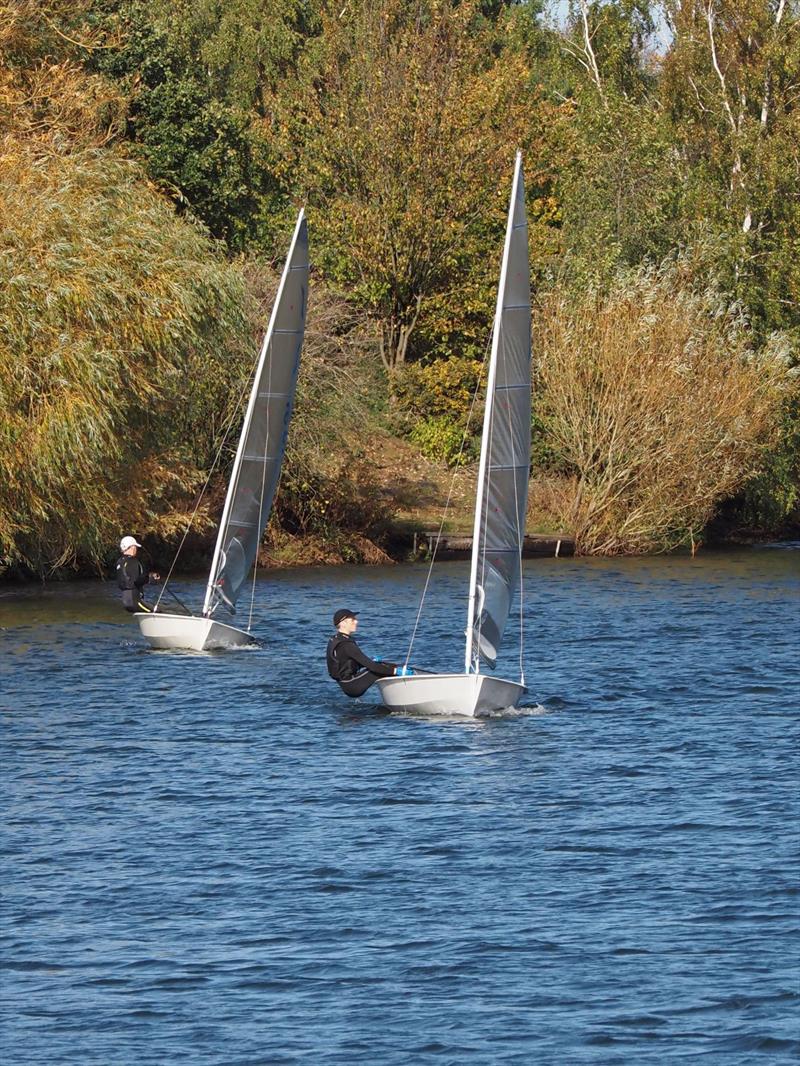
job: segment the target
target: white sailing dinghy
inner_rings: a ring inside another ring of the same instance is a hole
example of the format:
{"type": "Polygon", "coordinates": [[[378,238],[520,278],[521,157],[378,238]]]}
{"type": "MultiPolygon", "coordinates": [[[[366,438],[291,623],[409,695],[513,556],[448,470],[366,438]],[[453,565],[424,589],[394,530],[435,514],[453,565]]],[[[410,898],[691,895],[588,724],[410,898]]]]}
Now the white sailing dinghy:
{"type": "Polygon", "coordinates": [[[438,713],[474,716],[516,706],[525,691],[521,651],[519,683],[480,673],[481,659],[493,669],[516,591],[521,582],[521,560],[526,518],[530,459],[531,409],[531,309],[527,227],[521,157],[517,153],[493,331],[477,488],[469,592],[464,673],[457,674],[419,674],[381,679],[377,683],[383,703],[387,708],[420,713],[438,713]]]}
{"type": "Polygon", "coordinates": [[[309,272],[307,226],[302,209],[298,218],[256,370],[230,479],[207,585],[202,612],[200,616],[163,613],[135,613],[142,634],[154,648],[208,650],[256,643],[250,629],[252,613],[246,631],[213,617],[221,607],[235,614],[236,601],[257,558],[259,544],[268,520],[279,477],[294,400],[305,324],[309,272]]]}

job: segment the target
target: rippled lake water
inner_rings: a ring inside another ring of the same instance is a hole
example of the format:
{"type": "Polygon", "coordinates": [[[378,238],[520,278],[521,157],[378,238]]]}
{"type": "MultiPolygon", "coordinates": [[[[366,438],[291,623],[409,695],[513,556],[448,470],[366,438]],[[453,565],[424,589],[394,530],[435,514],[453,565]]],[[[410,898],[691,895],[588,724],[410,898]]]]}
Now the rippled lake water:
{"type": "MultiPolygon", "coordinates": [[[[117,602],[116,588],[97,582],[0,591],[0,694],[3,794],[3,1062],[18,1064],[358,1064],[789,1063],[800,1057],[800,969],[798,965],[798,739],[800,544],[685,557],[609,560],[540,559],[526,562],[525,669],[531,697],[520,712],[477,722],[435,721],[388,715],[370,698],[349,702],[326,676],[323,653],[334,607],[361,609],[361,645],[388,658],[406,650],[425,567],[313,569],[263,576],[256,588],[257,650],[199,655],[150,652],[117,602]]],[[[467,564],[439,566],[412,658],[423,666],[457,670],[462,662],[467,564]]],[[[500,671],[513,678],[518,657],[512,639],[500,671]]],[[[178,582],[181,594],[198,601],[200,580],[178,582]]]]}

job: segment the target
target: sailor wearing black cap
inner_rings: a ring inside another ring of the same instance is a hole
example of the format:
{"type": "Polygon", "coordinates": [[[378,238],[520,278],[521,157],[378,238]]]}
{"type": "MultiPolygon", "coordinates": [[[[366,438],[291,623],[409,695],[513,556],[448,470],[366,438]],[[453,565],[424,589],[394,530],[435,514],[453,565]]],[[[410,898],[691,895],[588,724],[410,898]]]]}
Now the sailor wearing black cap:
{"type": "Polygon", "coordinates": [[[379,678],[393,676],[397,673],[409,672],[393,663],[372,660],[359,648],[354,635],[358,625],[357,612],[346,609],[340,609],[332,616],[336,632],[330,639],[327,646],[327,665],[330,676],[336,680],[343,692],[352,697],[359,697],[371,687],[379,678]]]}

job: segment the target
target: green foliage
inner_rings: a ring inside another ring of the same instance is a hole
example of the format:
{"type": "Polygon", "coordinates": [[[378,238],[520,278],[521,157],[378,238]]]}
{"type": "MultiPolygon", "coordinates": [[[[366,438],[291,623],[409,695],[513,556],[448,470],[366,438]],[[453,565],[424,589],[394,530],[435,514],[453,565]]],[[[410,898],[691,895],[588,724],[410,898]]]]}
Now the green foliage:
{"type": "Polygon", "coordinates": [[[322,4],[321,37],[304,55],[296,83],[279,101],[283,148],[309,206],[309,221],[316,235],[317,260],[328,276],[373,316],[380,330],[382,357],[390,370],[420,352],[413,341],[418,328],[425,337],[422,350],[437,350],[460,333],[460,293],[470,291],[464,333],[474,333],[473,316],[481,316],[485,330],[498,250],[501,243],[514,148],[521,147],[530,154],[529,185],[547,189],[547,174],[537,166],[538,149],[548,113],[531,81],[524,55],[503,32],[504,22],[485,19],[477,2],[405,4],[403,0],[359,1],[351,5],[322,4]]]}
{"type": "Polygon", "coordinates": [[[93,57],[97,68],[115,79],[129,99],[128,135],[153,178],[173,197],[179,210],[189,210],[235,251],[254,245],[271,250],[287,195],[276,175],[279,163],[274,153],[268,112],[272,86],[281,69],[292,60],[309,5],[302,1],[266,4],[245,0],[234,6],[213,0],[183,5],[135,0],[117,0],[109,5],[101,24],[109,35],[111,44],[93,57]]]}
{"type": "Polygon", "coordinates": [[[400,427],[427,457],[442,460],[451,466],[468,464],[477,456],[482,405],[474,404],[478,383],[482,375],[482,363],[472,358],[453,356],[425,363],[406,364],[396,375],[394,381],[395,410],[400,427]]]}
{"type": "Polygon", "coordinates": [[[559,450],[555,437],[549,430],[548,422],[547,403],[538,384],[534,379],[532,395],[531,440],[531,468],[537,477],[552,474],[558,475],[570,472],[569,464],[564,458],[559,450]]]}
{"type": "Polygon", "coordinates": [[[615,96],[604,106],[592,107],[584,94],[578,107],[563,109],[558,130],[558,144],[566,162],[560,171],[556,191],[560,199],[563,224],[562,237],[569,257],[560,269],[561,276],[584,280],[612,278],[619,268],[634,267],[646,260],[658,261],[686,237],[678,206],[680,192],[669,125],[661,111],[615,96]]]}
{"type": "MultiPolygon", "coordinates": [[[[750,411],[728,434],[738,477],[726,477],[730,521],[761,529],[797,519],[799,416],[794,393],[769,410],[779,432],[750,433],[752,412],[763,411],[763,378],[740,370],[771,365],[776,332],[795,365],[800,347],[800,111],[796,105],[800,52],[796,5],[747,0],[663,0],[672,36],[661,57],[651,50],[654,4],[647,0],[574,0],[563,31],[546,22],[542,0],[377,0],[237,0],[0,0],[0,213],[4,234],[0,263],[0,397],[8,414],[0,432],[0,552],[41,570],[79,556],[98,559],[123,523],[169,535],[179,526],[245,378],[270,305],[252,262],[229,267],[191,219],[198,219],[232,251],[282,256],[295,202],[307,202],[319,303],[313,308],[277,523],[305,538],[337,545],[331,559],[369,555],[358,529],[379,531],[387,513],[371,477],[367,440],[390,390],[394,423],[427,454],[455,461],[489,337],[514,149],[524,154],[534,288],[546,309],[561,298],[558,330],[571,338],[560,385],[577,388],[583,413],[569,447],[553,426],[553,382],[544,381],[541,356],[553,339],[533,333],[540,378],[534,390],[534,467],[546,471],[552,513],[567,515],[569,475],[582,490],[576,516],[599,491],[574,454],[587,455],[602,405],[657,393],[638,372],[658,364],[651,339],[660,329],[672,395],[658,399],[665,411],[686,398],[683,378],[665,356],[681,327],[667,301],[637,291],[655,317],[646,329],[620,294],[619,273],[670,260],[676,300],[694,325],[689,349],[707,353],[723,408],[726,369],[750,395],[750,411]],[[612,357],[589,326],[593,313],[625,353],[633,336],[641,348],[614,395],[606,387],[612,357]],[[719,325],[733,317],[738,324],[724,350],[719,325]],[[247,285],[258,305],[246,322],[247,285]],[[380,349],[388,375],[371,364],[380,349]]],[[[662,525],[662,543],[673,543],[721,503],[700,473],[694,481],[673,480],[689,509],[662,525]]],[[[629,534],[657,480],[642,463],[613,520],[629,534]]],[[[691,449],[676,420],[653,441],[654,416],[615,464],[630,468],[641,440],[691,449]]],[[[466,443],[473,450],[481,418],[476,409],[466,443]]]]}
{"type": "Polygon", "coordinates": [[[731,299],[745,308],[753,329],[762,340],[775,330],[789,331],[797,342],[800,338],[800,256],[800,206],[797,195],[797,172],[800,165],[800,113],[796,105],[797,76],[800,71],[800,45],[796,4],[766,4],[759,0],[717,0],[713,5],[695,0],[678,4],[671,1],[666,5],[675,37],[665,61],[659,89],[672,122],[673,152],[678,163],[681,192],[680,212],[691,240],[699,227],[716,238],[717,258],[711,267],[731,299]]]}
{"type": "Polygon", "coordinates": [[[654,10],[657,4],[650,0],[592,0],[582,3],[578,0],[572,0],[567,52],[572,62],[585,71],[590,60],[589,49],[593,52],[597,68],[597,81],[594,86],[607,96],[617,96],[629,99],[641,98],[655,83],[654,75],[646,60],[646,51],[655,29],[654,10]]]}
{"type": "Polygon", "coordinates": [[[418,419],[443,417],[465,425],[470,412],[479,381],[482,375],[482,361],[464,356],[451,356],[447,358],[424,363],[409,364],[398,371],[395,380],[394,397],[398,411],[414,420],[418,419]]]}
{"type": "Polygon", "coordinates": [[[723,510],[718,526],[726,533],[763,534],[790,532],[800,527],[800,380],[778,414],[780,432],[775,447],[769,451],[758,475],[747,484],[742,492],[731,499],[723,510]]]}
{"type": "Polygon", "coordinates": [[[476,459],[477,445],[473,437],[465,439],[465,432],[463,426],[445,416],[427,418],[415,424],[409,433],[410,438],[420,449],[424,455],[435,460],[442,460],[452,467],[466,465],[476,459]]]}
{"type": "Polygon", "coordinates": [[[302,467],[297,461],[288,464],[276,503],[274,522],[279,523],[281,529],[296,537],[317,539],[325,544],[328,557],[333,550],[343,562],[362,562],[375,552],[372,542],[380,541],[390,515],[370,479],[366,464],[357,470],[350,461],[332,473],[302,467]]]}

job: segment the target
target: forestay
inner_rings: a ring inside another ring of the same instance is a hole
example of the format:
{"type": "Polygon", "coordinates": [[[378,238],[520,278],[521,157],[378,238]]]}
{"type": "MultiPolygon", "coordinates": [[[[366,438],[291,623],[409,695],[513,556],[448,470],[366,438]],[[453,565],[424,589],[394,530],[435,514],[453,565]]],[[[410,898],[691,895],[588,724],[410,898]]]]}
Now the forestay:
{"type": "Polygon", "coordinates": [[[467,645],[467,670],[475,652],[493,668],[520,577],[521,553],[525,530],[530,460],[531,398],[531,312],[528,237],[521,158],[518,154],[512,191],[495,319],[487,395],[477,500],[470,597],[473,630],[467,645]]]}
{"type": "Polygon", "coordinates": [[[260,355],[231,477],[208,583],[203,613],[210,615],[221,602],[233,613],[241,590],[256,559],[258,549],[270,512],[279,477],[294,400],[305,321],[308,285],[308,242],[306,221],[302,210],[299,215],[270,321],[260,355]]]}

